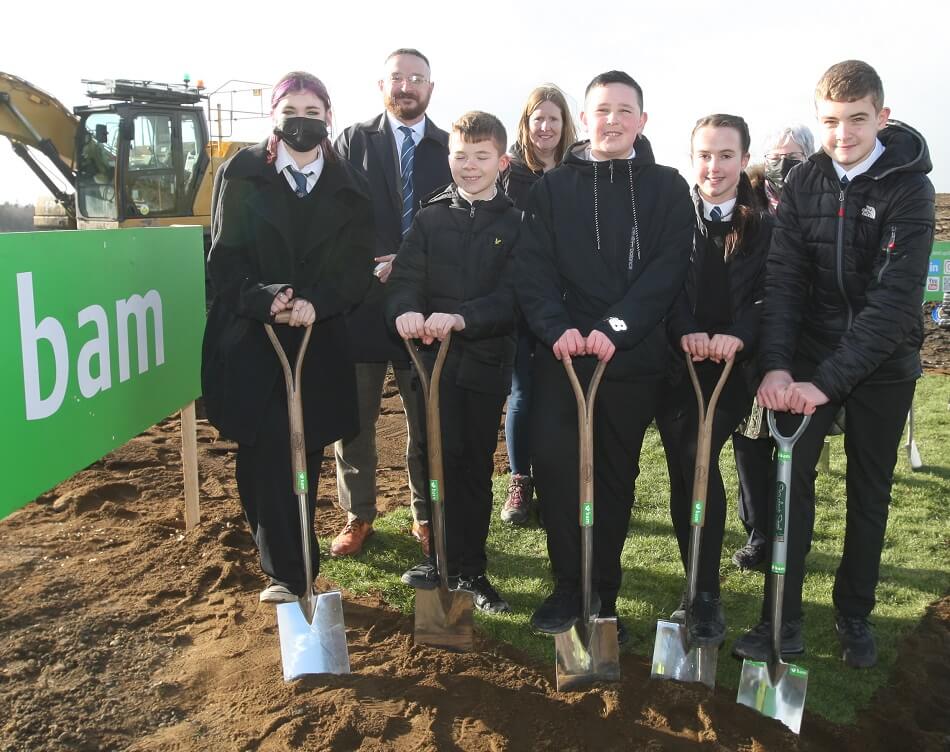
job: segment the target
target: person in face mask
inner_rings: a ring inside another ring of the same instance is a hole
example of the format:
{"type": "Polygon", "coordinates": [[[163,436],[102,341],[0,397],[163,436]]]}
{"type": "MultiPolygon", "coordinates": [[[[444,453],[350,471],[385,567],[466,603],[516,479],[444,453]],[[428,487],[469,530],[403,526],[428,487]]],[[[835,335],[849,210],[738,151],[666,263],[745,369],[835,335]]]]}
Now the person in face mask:
{"type": "MultiPolygon", "coordinates": [[[[747,543],[733,553],[732,562],[743,571],[763,567],[766,561],[769,523],[768,518],[768,500],[771,489],[769,475],[772,462],[773,444],[769,436],[762,409],[756,401],[749,416],[743,420],[732,439],[739,483],[738,512],[748,535],[747,543]]],[[[775,215],[787,176],[792,169],[807,159],[815,150],[812,132],[806,125],[791,124],[772,131],[764,141],[764,162],[748,168],[747,173],[763,208],[771,215],[775,215]]]]}
{"type": "MultiPolygon", "coordinates": [[[[312,326],[311,340],[303,361],[302,385],[311,521],[324,446],[357,433],[358,423],[354,366],[348,352],[344,313],[361,301],[373,278],[373,216],[365,178],[333,151],[328,132],[332,121],[330,98],[323,83],[311,74],[293,71],[274,84],[271,105],[272,133],[265,141],[242,150],[220,167],[215,177],[212,200],[212,241],[207,265],[213,294],[203,343],[202,384],[207,416],[223,437],[237,441],[236,476],[241,503],[260,554],[261,568],[270,581],[260,595],[261,602],[290,602],[306,591],[297,501],[290,480],[290,447],[286,393],[281,366],[263,327],[282,311],[290,311],[290,326],[274,327],[292,364],[306,327],[312,326]]],[[[318,546],[311,530],[314,574],[318,571],[318,546]]]]}

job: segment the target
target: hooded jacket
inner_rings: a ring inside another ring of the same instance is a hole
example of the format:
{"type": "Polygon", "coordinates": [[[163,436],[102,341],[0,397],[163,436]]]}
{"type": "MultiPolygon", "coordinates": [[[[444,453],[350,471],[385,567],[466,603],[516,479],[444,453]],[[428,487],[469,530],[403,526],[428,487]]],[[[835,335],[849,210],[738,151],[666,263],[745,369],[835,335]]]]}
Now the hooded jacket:
{"type": "Polygon", "coordinates": [[[693,243],[694,213],[687,183],[674,169],[656,164],[649,142],[642,135],[635,141],[635,158],[593,162],[584,157],[588,141],[573,145],[560,166],[546,173],[532,188],[527,209],[534,240],[518,257],[518,299],[531,330],[549,347],[566,331],[576,327],[585,337],[595,328],[607,335],[617,349],[605,373],[606,379],[631,381],[661,379],[665,373],[668,353],[663,321],[684,280],[693,243]]]}
{"type": "Polygon", "coordinates": [[[543,175],[543,171],[534,172],[526,163],[521,145],[517,143],[512,146],[510,153],[510,160],[508,168],[500,175],[500,182],[504,191],[518,209],[522,209],[526,207],[529,194],[532,187],[543,175]]]}
{"type": "Polygon", "coordinates": [[[426,316],[434,312],[457,313],[465,319],[465,328],[453,336],[449,358],[461,358],[457,381],[458,386],[476,391],[503,395],[509,392],[515,347],[513,328],[515,318],[514,275],[514,253],[524,242],[522,215],[500,189],[492,199],[469,204],[453,184],[425,200],[401,246],[386,288],[386,315],[391,329],[395,329],[395,319],[405,312],[418,312],[426,316]]]}
{"type": "Polygon", "coordinates": [[[886,149],[870,169],[842,188],[829,156],[820,151],[790,173],[779,207],[768,263],[761,357],[762,370],[792,370],[793,363],[813,370],[810,380],[833,401],[842,400],[860,383],[887,383],[916,379],[921,373],[919,350],[923,336],[921,308],[934,231],[934,188],[926,175],[932,167],[926,142],[918,132],[899,121],[892,121],[877,135],[886,149]]]}

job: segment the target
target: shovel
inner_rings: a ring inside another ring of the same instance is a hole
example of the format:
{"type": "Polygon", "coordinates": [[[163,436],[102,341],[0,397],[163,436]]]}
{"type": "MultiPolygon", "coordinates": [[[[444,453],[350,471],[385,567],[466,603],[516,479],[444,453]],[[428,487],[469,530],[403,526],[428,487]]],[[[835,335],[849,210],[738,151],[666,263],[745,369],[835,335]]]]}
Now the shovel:
{"type": "Polygon", "coordinates": [[[651,673],[651,677],[673,679],[685,682],[701,682],[714,689],[718,654],[718,647],[705,647],[690,645],[689,633],[691,605],[696,597],[701,540],[704,524],[714,416],[718,400],[734,364],[733,360],[726,361],[719,379],[707,405],[690,356],[687,352],[686,361],[697,401],[698,425],[691,516],[691,528],[687,564],[687,591],[685,624],[658,619],[651,673]]]}
{"type": "MultiPolygon", "coordinates": [[[[277,605],[277,618],[284,680],[288,681],[306,674],[322,673],[343,674],[350,673],[341,596],[339,591],[316,594],[313,587],[313,570],[311,554],[311,538],[312,528],[307,497],[308,487],[302,401],[300,386],[303,361],[312,333],[311,326],[307,327],[301,342],[293,372],[283,348],[270,324],[265,324],[265,330],[274,347],[283,369],[287,393],[290,432],[291,460],[294,491],[297,497],[305,575],[305,592],[296,602],[277,605]]],[[[290,312],[282,311],[275,316],[275,322],[283,324],[289,322],[290,312]]]]}
{"type": "Polygon", "coordinates": [[[779,720],[795,733],[799,733],[807,688],[808,672],[806,668],[783,662],[781,652],[781,636],[784,584],[787,555],[787,543],[786,528],[789,504],[788,497],[791,484],[792,449],[808,425],[810,417],[805,415],[794,434],[789,437],[779,433],[773,412],[768,410],[768,425],[777,446],[777,458],[775,500],[775,528],[773,540],[771,575],[772,612],[771,617],[771,656],[768,662],[744,660],[738,689],[737,702],[752,707],[764,715],[779,720]]]}
{"type": "Polygon", "coordinates": [[[908,430],[907,441],[903,447],[907,452],[908,462],[913,470],[919,470],[923,465],[922,460],[914,436],[914,405],[912,401],[908,415],[908,430]]]}
{"type": "Polygon", "coordinates": [[[619,681],[620,677],[617,618],[602,618],[592,613],[593,520],[594,511],[593,490],[593,423],[595,398],[607,361],[599,361],[589,384],[586,397],[570,361],[565,361],[564,365],[577,401],[579,440],[579,522],[581,529],[581,561],[582,619],[567,631],[555,635],[556,669],[556,682],[558,691],[568,690],[597,681],[619,681]]]}
{"type": "Polygon", "coordinates": [[[451,337],[450,331],[441,342],[430,379],[412,342],[406,341],[407,349],[419,375],[425,400],[428,461],[430,479],[429,484],[436,565],[439,576],[439,587],[430,590],[416,589],[414,643],[467,653],[473,649],[473,596],[471,592],[448,588],[447,576],[448,562],[444,518],[444,490],[439,384],[451,337]]]}

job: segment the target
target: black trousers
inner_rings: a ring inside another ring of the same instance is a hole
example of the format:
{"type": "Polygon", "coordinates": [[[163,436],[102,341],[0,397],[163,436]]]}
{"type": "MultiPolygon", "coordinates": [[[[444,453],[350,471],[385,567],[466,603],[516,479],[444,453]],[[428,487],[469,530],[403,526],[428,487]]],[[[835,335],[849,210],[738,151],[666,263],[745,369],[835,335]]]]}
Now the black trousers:
{"type": "MultiPolygon", "coordinates": [[[[595,408],[594,437],[594,468],[593,585],[601,600],[603,614],[614,609],[622,577],[620,557],[628,532],[643,437],[655,414],[660,382],[617,382],[604,380],[600,385],[595,408]]],[[[536,485],[541,499],[548,552],[557,586],[580,590],[581,550],[579,520],[579,476],[577,407],[574,395],[563,366],[547,348],[537,348],[535,358],[535,380],[530,413],[531,441],[536,485]]],[[[594,358],[574,359],[574,366],[585,391],[595,366],[594,358]]]]}
{"type": "MultiPolygon", "coordinates": [[[[444,484],[442,491],[448,565],[447,574],[471,577],[485,574],[487,567],[486,545],[492,512],[492,477],[494,469],[493,457],[497,442],[503,406],[507,395],[482,393],[456,385],[458,360],[450,357],[446,362],[440,382],[440,414],[444,484]]],[[[434,542],[430,549],[435,554],[434,542]]],[[[431,496],[429,513],[431,521],[431,496]]],[[[430,525],[430,535],[435,532],[430,525]]]]}
{"type": "MultiPolygon", "coordinates": [[[[842,402],[832,402],[818,408],[793,450],[791,491],[789,496],[787,564],[782,618],[786,621],[801,618],[801,597],[806,555],[810,548],[814,525],[816,466],[829,428],[842,404],[846,406],[845,435],[847,506],[843,555],[836,573],[833,600],[836,610],[844,616],[868,617],[875,604],[875,590],[879,577],[880,561],[888,515],[897,450],[916,386],[916,381],[889,384],[857,386],[842,402]]],[[[777,421],[780,432],[790,436],[800,423],[801,416],[781,413],[777,421]]],[[[771,595],[767,577],[762,619],[770,618],[771,595]]],[[[808,375],[794,371],[797,380],[807,380],[808,375]]],[[[770,519],[774,519],[774,510],[770,495],[770,519]]]]}
{"type": "Polygon", "coordinates": [[[770,526],[768,506],[773,475],[774,442],[769,437],[753,439],[738,433],[733,433],[732,440],[739,486],[738,501],[738,515],[748,534],[748,543],[752,545],[763,545],[767,543],[770,526]]]}
{"type": "MultiPolygon", "coordinates": [[[[270,399],[260,427],[257,442],[253,446],[239,444],[236,459],[236,479],[244,512],[259,551],[261,568],[270,578],[286,586],[294,593],[302,596],[306,587],[297,496],[294,489],[291,463],[288,410],[284,383],[282,378],[270,399]]],[[[307,447],[308,498],[310,518],[313,524],[323,447],[307,447]]],[[[319,549],[311,523],[310,538],[314,577],[319,572],[319,549]]]]}
{"type": "MultiPolygon", "coordinates": [[[[657,423],[665,451],[670,481],[670,511],[684,569],[688,568],[688,555],[691,530],[691,516],[698,433],[698,408],[692,385],[688,383],[665,389],[657,423]]],[[[751,407],[752,400],[741,373],[735,370],[730,375],[721,393],[714,416],[708,473],[705,520],[698,564],[698,590],[719,596],[719,569],[727,503],[719,463],[719,456],[725,443],[751,407]]],[[[721,367],[710,363],[707,368],[697,368],[705,402],[709,400],[721,372],[721,367]]]]}

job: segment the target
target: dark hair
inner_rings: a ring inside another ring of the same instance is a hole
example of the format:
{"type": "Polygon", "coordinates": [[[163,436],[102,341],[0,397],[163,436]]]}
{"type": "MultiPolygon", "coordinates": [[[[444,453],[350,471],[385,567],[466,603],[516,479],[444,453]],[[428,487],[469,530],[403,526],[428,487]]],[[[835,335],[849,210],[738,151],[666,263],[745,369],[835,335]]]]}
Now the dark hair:
{"type": "Polygon", "coordinates": [[[625,72],[616,70],[612,70],[600,74],[594,77],[585,89],[585,100],[593,88],[610,84],[619,83],[633,88],[637,92],[641,113],[643,109],[643,92],[641,87],[630,75],[625,72]]]}
{"type": "Polygon", "coordinates": [[[884,104],[884,93],[882,81],[876,71],[868,64],[859,60],[846,60],[830,67],[823,75],[816,86],[815,100],[828,100],[836,102],[853,102],[870,95],[875,112],[880,112],[884,104]]]}
{"type": "MultiPolygon", "coordinates": [[[[294,71],[284,75],[272,88],[271,105],[271,113],[273,113],[279,103],[290,93],[305,92],[313,94],[323,102],[328,113],[331,109],[331,101],[326,87],[321,80],[312,74],[300,71],[294,71]]],[[[275,134],[271,134],[267,147],[267,164],[275,162],[278,138],[275,134]]],[[[335,161],[336,155],[328,136],[320,145],[325,159],[329,162],[335,161]]]]}
{"type": "Polygon", "coordinates": [[[501,155],[505,154],[507,146],[507,134],[503,124],[496,116],[480,111],[468,111],[452,124],[451,132],[458,132],[462,140],[468,143],[475,143],[485,140],[492,140],[501,155]]]}
{"type": "Polygon", "coordinates": [[[530,140],[530,116],[543,102],[549,101],[559,108],[562,120],[561,136],[554,153],[555,162],[559,163],[568,147],[576,140],[576,133],[570,109],[563,93],[555,84],[545,84],[535,88],[530,94],[524,106],[519,122],[517,143],[521,150],[526,166],[535,173],[542,170],[543,166],[535,151],[535,147],[530,140]]]}
{"type": "Polygon", "coordinates": [[[428,58],[421,52],[417,49],[413,48],[398,48],[389,54],[386,58],[384,62],[388,62],[392,58],[399,55],[411,55],[422,59],[430,70],[431,72],[431,65],[428,58]]]}
{"type": "MultiPolygon", "coordinates": [[[[728,259],[737,249],[741,249],[746,239],[757,232],[760,221],[760,210],[759,203],[749,177],[743,169],[740,174],[737,186],[736,202],[733,214],[732,228],[724,240],[724,258],[728,259]]],[[[703,127],[722,128],[732,128],[738,132],[743,156],[749,153],[751,138],[747,123],[741,116],[719,113],[715,113],[699,119],[692,130],[690,138],[690,147],[691,153],[693,139],[697,131],[703,127]]]]}

